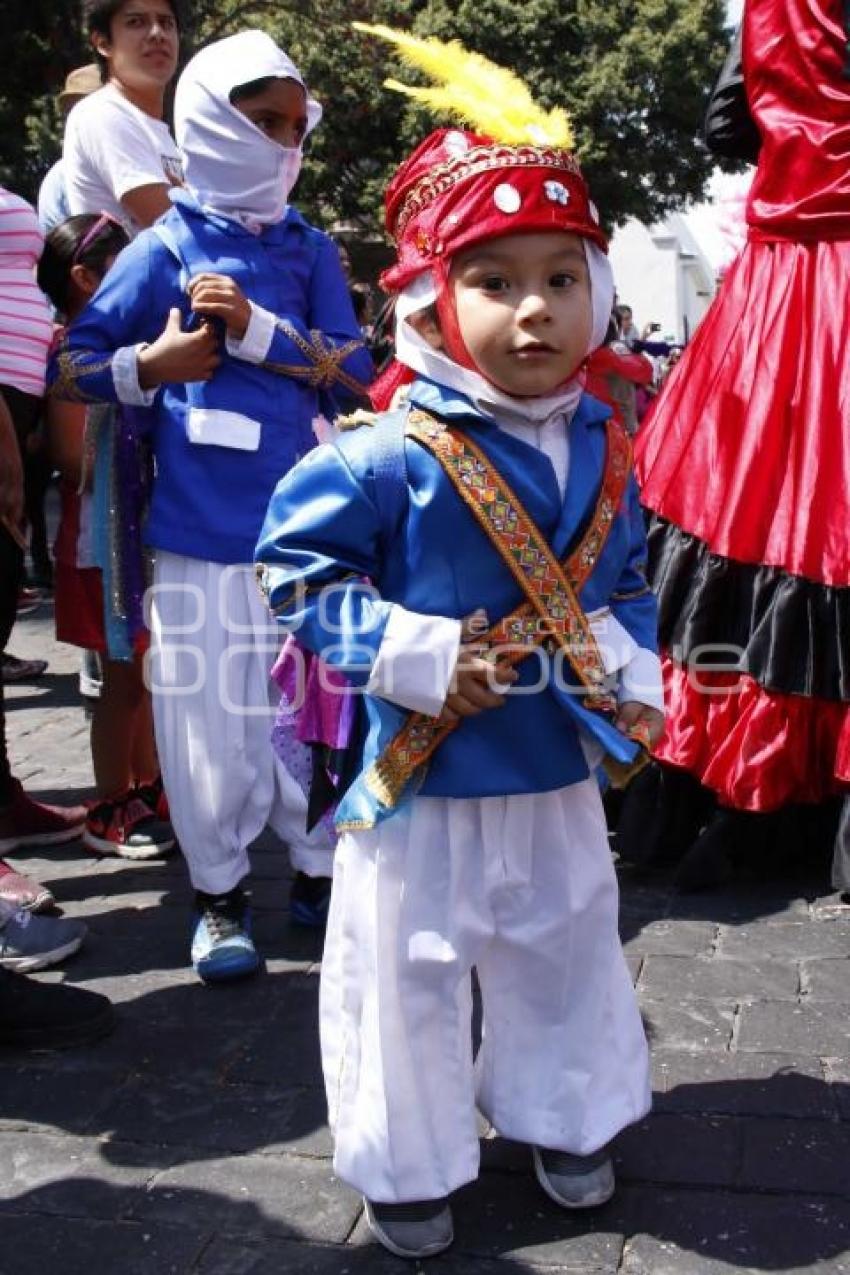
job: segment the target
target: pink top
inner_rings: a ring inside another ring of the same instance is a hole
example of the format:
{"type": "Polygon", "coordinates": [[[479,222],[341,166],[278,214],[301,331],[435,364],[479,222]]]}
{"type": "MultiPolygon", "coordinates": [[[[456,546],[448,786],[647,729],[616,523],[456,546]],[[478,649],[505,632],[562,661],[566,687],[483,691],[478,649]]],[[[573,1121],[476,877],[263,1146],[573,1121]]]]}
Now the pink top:
{"type": "Polygon", "coordinates": [[[0,187],[0,386],[7,385],[40,398],[44,394],[46,365],[53,327],[49,304],[35,282],[35,270],[45,242],[35,211],[25,200],[0,187]]]}

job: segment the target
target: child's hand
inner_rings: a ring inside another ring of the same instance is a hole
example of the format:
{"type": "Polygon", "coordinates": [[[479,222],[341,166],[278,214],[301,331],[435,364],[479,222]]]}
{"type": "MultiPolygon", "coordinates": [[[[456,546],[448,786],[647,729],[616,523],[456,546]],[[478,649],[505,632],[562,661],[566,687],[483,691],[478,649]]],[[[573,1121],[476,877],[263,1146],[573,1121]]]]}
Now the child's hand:
{"type": "Polygon", "coordinates": [[[478,654],[480,647],[473,646],[461,646],[445,705],[439,719],[441,723],[453,723],[464,717],[473,716],[490,709],[501,708],[504,704],[504,694],[492,689],[493,685],[507,688],[517,680],[518,673],[504,663],[487,661],[478,654]]]}
{"type": "Polygon", "coordinates": [[[660,741],[664,733],[665,724],[664,715],[659,711],[635,701],[626,701],[620,705],[615,723],[619,730],[626,734],[638,726],[647,747],[651,749],[660,741]]]}
{"type": "Polygon", "coordinates": [[[188,291],[193,310],[206,316],[222,319],[230,336],[237,340],[243,340],[251,317],[251,306],[239,287],[229,276],[203,272],[191,279],[188,285],[188,291]]]}
{"type": "Polygon", "coordinates": [[[207,381],[212,377],[220,361],[217,336],[211,325],[203,324],[197,331],[187,332],[182,331],[182,316],[178,308],[171,308],[163,333],[154,342],[139,352],[137,359],[138,378],[141,389],[152,389],[165,382],[176,383],[207,381]]]}

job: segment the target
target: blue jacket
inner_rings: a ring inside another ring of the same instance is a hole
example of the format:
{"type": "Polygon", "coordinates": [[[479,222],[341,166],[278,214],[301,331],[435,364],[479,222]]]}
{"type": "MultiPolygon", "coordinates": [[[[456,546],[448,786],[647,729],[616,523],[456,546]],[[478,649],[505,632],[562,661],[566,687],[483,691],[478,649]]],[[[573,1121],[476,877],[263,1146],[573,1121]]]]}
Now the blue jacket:
{"type": "Polygon", "coordinates": [[[145,535],[148,544],[183,555],[225,563],[249,563],[274,484],[316,444],[311,422],[320,409],[319,392],[342,398],[323,407],[331,413],[370,381],[372,373],[333,242],[290,208],[284,220],[255,236],[235,222],[202,211],[186,191],[172,195],[175,205],[156,226],[142,233],[122,253],[52,359],[49,375],[52,393],[83,401],[143,402],[128,392],[117,351],[155,340],[162,331],[171,307],[179,308],[188,322],[191,313],[185,287],[187,276],[204,268],[233,277],[248,299],[275,317],[274,336],[260,363],[248,361],[222,348],[223,360],[210,382],[195,385],[169,384],[160,388],[150,408],[135,408],[142,427],[151,429],[157,472],[145,535]],[[246,418],[255,450],[238,449],[230,438],[200,441],[193,421],[225,412],[246,418]],[[184,253],[184,265],[160,236],[161,232],[184,253]]]}
{"type": "MultiPolygon", "coordinates": [[[[256,553],[272,610],[302,643],[363,688],[370,677],[394,601],[412,612],[460,619],[483,607],[492,623],[509,613],[524,600],[518,586],[433,455],[413,438],[405,439],[408,509],[395,538],[389,545],[375,493],[373,430],[364,426],[313,452],[282,480],[272,499],[256,553]],[[377,585],[377,599],[361,585],[363,576],[377,585]]],[[[609,721],[551,683],[531,694],[508,694],[504,708],[466,719],[438,748],[418,791],[425,795],[464,797],[547,791],[584,779],[590,774],[578,732],[595,737],[617,760],[632,762],[636,749],[609,721]]],[[[566,492],[562,501],[550,459],[535,447],[502,431],[461,396],[422,380],[413,387],[410,401],[463,428],[506,478],[560,558],[579,540],[597,504],[605,457],[605,423],[611,410],[585,394],[569,426],[570,462],[566,492]]],[[[632,479],[605,546],[579,597],[586,613],[608,606],[639,648],[656,650],[656,604],[646,582],[644,524],[632,479]]],[[[388,812],[378,808],[363,778],[405,720],[406,710],[368,693],[362,697],[367,721],[358,776],[338,810],[338,823],[369,826],[388,812]]],[[[533,657],[519,666],[519,687],[532,685],[539,679],[539,664],[533,657]]]]}

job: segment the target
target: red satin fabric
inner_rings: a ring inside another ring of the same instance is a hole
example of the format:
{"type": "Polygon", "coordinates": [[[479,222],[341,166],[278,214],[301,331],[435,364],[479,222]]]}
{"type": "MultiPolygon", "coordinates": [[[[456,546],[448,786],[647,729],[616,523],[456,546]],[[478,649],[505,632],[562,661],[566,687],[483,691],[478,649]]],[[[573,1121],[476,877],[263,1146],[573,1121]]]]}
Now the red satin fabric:
{"type": "Polygon", "coordinates": [[[746,0],[743,37],[743,64],[749,106],[763,139],[757,174],[749,195],[748,222],[760,234],[801,240],[850,238],[850,83],[843,74],[847,49],[842,0],[746,0]]]}
{"type": "MultiPolygon", "coordinates": [[[[636,468],[646,505],[703,541],[713,553],[738,562],[767,565],[831,586],[850,586],[850,83],[843,77],[846,49],[841,0],[746,0],[744,36],[744,64],[748,101],[764,141],[748,207],[749,241],[637,437],[636,468]]],[[[736,689],[721,695],[705,694],[681,667],[666,659],[667,734],[658,751],[658,758],[690,771],[731,807],[762,812],[793,802],[817,802],[850,784],[850,704],[768,692],[752,679],[702,674],[702,684],[736,689]]],[[[738,606],[732,574],[726,605],[738,606]]],[[[839,634],[825,631],[813,640],[836,643],[839,634]]]]}
{"type": "Polygon", "coordinates": [[[667,715],[665,736],[655,754],[660,761],[685,769],[716,793],[721,803],[737,809],[766,812],[797,801],[815,803],[843,791],[842,784],[850,782],[850,704],[769,693],[748,677],[701,673],[696,687],[686,671],[667,656],[663,662],[667,715]],[[719,694],[704,693],[707,686],[724,692],[719,694]]]}
{"type": "Polygon", "coordinates": [[[708,544],[713,552],[739,561],[769,565],[831,585],[850,585],[850,339],[850,81],[844,78],[846,43],[841,0],[746,0],[744,26],[744,67],[748,101],[764,141],[747,211],[751,238],[641,431],[636,448],[636,468],[647,505],[708,544]]]}
{"type": "Polygon", "coordinates": [[[850,240],[818,243],[750,242],[726,277],[720,292],[637,435],[635,462],[644,504],[705,542],[713,553],[742,562],[769,565],[833,586],[850,585],[850,240]]]}
{"type": "Polygon", "coordinates": [[[838,756],[836,766],[836,774],[843,783],[850,785],[850,716],[849,714],[844,723],[838,746],[838,756]]]}
{"type": "Polygon", "coordinates": [[[459,324],[454,293],[450,279],[450,259],[443,258],[432,268],[436,286],[436,306],[440,329],[446,352],[450,358],[461,366],[481,374],[481,370],[475,363],[466,346],[459,324]]]}
{"type": "Polygon", "coordinates": [[[394,358],[368,389],[372,404],[377,411],[386,411],[391,409],[394,405],[396,395],[401,388],[412,383],[415,378],[415,373],[411,370],[394,358]]]}

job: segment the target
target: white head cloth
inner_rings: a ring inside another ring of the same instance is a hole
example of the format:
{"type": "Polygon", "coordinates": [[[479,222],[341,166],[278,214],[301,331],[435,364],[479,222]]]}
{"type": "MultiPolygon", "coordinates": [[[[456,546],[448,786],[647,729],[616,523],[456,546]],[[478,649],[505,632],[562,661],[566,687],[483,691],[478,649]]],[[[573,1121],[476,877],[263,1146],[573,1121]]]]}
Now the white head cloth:
{"type": "MultiPolygon", "coordinates": [[[[203,49],[190,60],[179,79],[175,97],[175,138],[183,153],[186,185],[203,207],[253,227],[279,222],[286,210],[288,198],[300,171],[302,148],[286,148],[271,140],[230,102],[230,93],[239,86],[269,77],[294,80],[307,89],[297,67],[264,31],[249,30],[216,42],[203,49]]],[[[307,95],[307,133],[317,125],[323,112],[320,104],[307,95]]]]}
{"type": "MultiPolygon", "coordinates": [[[[444,351],[434,349],[407,321],[410,316],[435,304],[436,290],[432,274],[427,272],[416,279],[398,295],[396,311],[396,358],[403,364],[423,376],[460,393],[471,400],[480,411],[500,422],[525,421],[541,424],[558,415],[572,416],[583,391],[583,377],[578,373],[552,395],[534,398],[517,398],[504,393],[478,373],[455,362],[444,351]]],[[[585,357],[603,343],[610,319],[614,297],[614,279],[608,256],[590,240],[583,240],[591,287],[592,331],[585,357]]]]}

